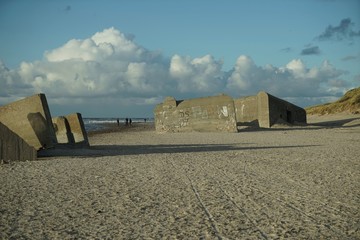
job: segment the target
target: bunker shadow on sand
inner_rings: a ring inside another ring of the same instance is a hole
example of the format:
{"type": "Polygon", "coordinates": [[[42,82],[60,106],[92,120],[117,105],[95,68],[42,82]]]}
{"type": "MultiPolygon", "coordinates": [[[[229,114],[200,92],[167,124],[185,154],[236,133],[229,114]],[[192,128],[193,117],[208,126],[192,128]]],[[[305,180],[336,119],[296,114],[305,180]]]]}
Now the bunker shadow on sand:
{"type": "Polygon", "coordinates": [[[66,148],[56,149],[49,149],[38,152],[38,158],[59,157],[93,157],[116,156],[128,155],[159,154],[193,153],[206,152],[235,151],[250,151],[272,149],[277,149],[300,148],[315,147],[320,145],[297,145],[275,146],[249,146],[252,143],[246,143],[247,146],[239,146],[239,144],[192,144],[170,145],[166,144],[156,145],[95,145],[85,149],[70,149],[66,148]]]}

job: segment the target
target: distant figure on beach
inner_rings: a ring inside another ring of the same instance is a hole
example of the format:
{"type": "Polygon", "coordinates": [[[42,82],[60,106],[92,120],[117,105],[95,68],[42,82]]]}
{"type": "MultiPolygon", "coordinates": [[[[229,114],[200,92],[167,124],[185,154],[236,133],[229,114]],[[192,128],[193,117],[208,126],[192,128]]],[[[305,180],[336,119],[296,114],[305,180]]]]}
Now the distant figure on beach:
{"type": "Polygon", "coordinates": [[[119,118],[117,118],[117,126],[121,125],[120,124],[119,118]]]}
{"type": "Polygon", "coordinates": [[[132,119],[130,117],[129,123],[131,127],[132,124],[132,119]]]}
{"type": "Polygon", "coordinates": [[[127,117],[125,120],[125,124],[127,127],[129,120],[127,117]]]}
{"type": "Polygon", "coordinates": [[[145,124],[147,120],[145,117],[144,120],[145,124]]]}

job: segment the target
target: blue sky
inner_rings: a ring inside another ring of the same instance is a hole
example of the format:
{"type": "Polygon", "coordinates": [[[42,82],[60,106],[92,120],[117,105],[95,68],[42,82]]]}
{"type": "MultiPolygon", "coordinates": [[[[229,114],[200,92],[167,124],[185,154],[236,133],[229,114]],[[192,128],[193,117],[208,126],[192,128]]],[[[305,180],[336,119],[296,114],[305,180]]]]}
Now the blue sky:
{"type": "Polygon", "coordinates": [[[46,93],[52,116],[63,115],[76,111],[87,117],[114,117],[118,116],[151,117],[154,106],[169,95],[180,99],[207,96],[223,93],[236,97],[251,95],[263,90],[301,106],[307,106],[335,100],[347,90],[360,85],[360,0],[313,0],[297,1],[293,0],[205,1],[126,0],[112,1],[62,1],[0,0],[0,105],[40,92],[46,93]]]}

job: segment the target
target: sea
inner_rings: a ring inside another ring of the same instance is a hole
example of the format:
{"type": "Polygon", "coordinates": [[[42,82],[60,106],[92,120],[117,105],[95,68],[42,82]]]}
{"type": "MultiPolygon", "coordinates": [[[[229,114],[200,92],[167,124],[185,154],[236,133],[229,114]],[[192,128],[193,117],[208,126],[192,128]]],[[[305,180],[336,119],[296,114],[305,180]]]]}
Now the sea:
{"type": "MultiPolygon", "coordinates": [[[[126,122],[126,118],[83,118],[84,125],[87,132],[92,131],[102,130],[102,129],[106,128],[105,124],[113,124],[111,123],[117,124],[117,119],[119,119],[120,124],[124,124],[124,126],[126,122]]],[[[137,123],[154,122],[154,119],[152,118],[131,118],[132,122],[133,123],[137,123]]]]}

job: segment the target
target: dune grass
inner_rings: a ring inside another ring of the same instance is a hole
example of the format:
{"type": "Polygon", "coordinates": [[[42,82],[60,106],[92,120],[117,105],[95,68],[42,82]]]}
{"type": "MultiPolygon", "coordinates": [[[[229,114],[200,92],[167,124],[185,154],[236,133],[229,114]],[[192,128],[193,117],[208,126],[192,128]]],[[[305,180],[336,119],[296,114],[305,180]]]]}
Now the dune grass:
{"type": "Polygon", "coordinates": [[[332,103],[328,103],[320,105],[313,106],[305,108],[307,114],[318,114],[320,115],[338,113],[345,112],[349,112],[355,114],[359,114],[360,112],[360,87],[350,90],[344,94],[345,95],[338,100],[332,103]]]}

